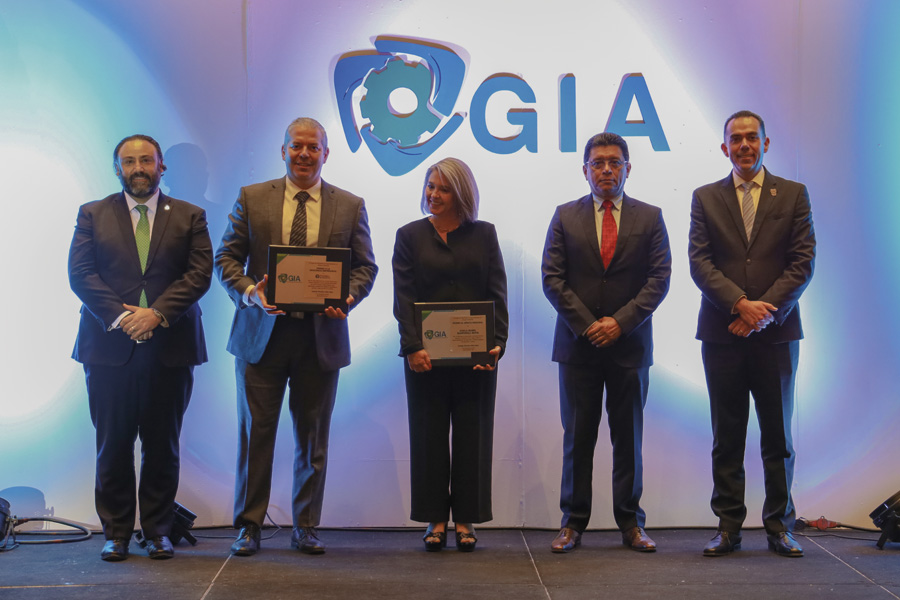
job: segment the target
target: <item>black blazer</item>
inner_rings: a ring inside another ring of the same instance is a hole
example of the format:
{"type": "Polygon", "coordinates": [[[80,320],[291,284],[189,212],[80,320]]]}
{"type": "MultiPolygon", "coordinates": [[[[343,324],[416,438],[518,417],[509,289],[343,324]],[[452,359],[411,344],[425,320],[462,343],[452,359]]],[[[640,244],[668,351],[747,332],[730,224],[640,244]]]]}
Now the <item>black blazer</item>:
{"type": "Polygon", "coordinates": [[[204,210],[195,205],[160,194],[152,232],[146,272],[142,274],[132,224],[124,194],[122,192],[80,206],[68,261],[70,286],[83,303],[78,334],[72,357],[80,363],[109,366],[121,366],[128,362],[136,344],[121,330],[107,331],[124,310],[123,303],[138,305],[142,289],[146,291],[149,307],[160,310],[170,327],[157,327],[150,342],[159,348],[159,360],[166,366],[199,365],[207,360],[199,300],[209,288],[212,274],[212,249],[204,210]]]}
{"type": "Polygon", "coordinates": [[[397,231],[392,261],[394,284],[394,313],[399,325],[401,344],[400,356],[404,356],[422,349],[423,345],[416,332],[413,304],[417,302],[494,301],[495,319],[495,345],[501,347],[501,357],[505,350],[509,324],[506,273],[495,227],[490,222],[478,221],[464,224],[447,234],[447,244],[442,240],[428,219],[424,218],[405,225],[397,231]]]}
{"type": "Polygon", "coordinates": [[[769,302],[779,309],[773,314],[774,322],[758,333],[751,334],[752,339],[767,343],[777,343],[803,339],[798,300],[813,276],[816,243],[808,191],[802,184],[775,176],[766,171],[750,240],[747,239],[731,173],[723,180],[695,189],[692,199],[689,252],[691,275],[702,294],[696,338],[701,340],[718,343],[732,343],[738,338],[727,331],[727,327],[737,317],[730,311],[743,294],[749,299],[769,302]]]}
{"type": "Polygon", "coordinates": [[[558,313],[554,336],[552,361],[573,364],[596,364],[608,356],[622,367],[639,367],[652,365],[652,314],[667,295],[671,271],[671,255],[667,233],[660,208],[623,196],[615,254],[608,268],[604,269],[598,244],[593,200],[590,194],[580,199],[558,206],[549,227],[543,254],[542,269],[544,293],[558,313]],[[614,317],[622,330],[622,336],[608,348],[595,348],[583,334],[594,321],[605,316],[614,317]]]}

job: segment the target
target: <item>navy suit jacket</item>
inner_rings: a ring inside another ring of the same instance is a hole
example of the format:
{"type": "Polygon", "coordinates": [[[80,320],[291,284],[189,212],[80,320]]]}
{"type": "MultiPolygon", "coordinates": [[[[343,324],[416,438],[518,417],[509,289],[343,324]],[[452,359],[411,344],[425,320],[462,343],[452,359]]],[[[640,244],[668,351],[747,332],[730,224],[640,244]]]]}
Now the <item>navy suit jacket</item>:
{"type": "MultiPolygon", "coordinates": [[[[235,204],[215,259],[216,274],[236,306],[236,310],[227,348],[234,355],[252,364],[260,361],[270,337],[276,319],[256,305],[248,306],[243,303],[243,294],[248,287],[261,281],[268,268],[268,246],[282,243],[282,228],[285,181],[283,177],[242,188],[235,204]]],[[[322,181],[321,192],[321,210],[318,247],[351,248],[350,294],[355,299],[351,309],[358,305],[371,291],[377,272],[364,202],[362,198],[322,181]]],[[[313,313],[318,358],[322,369],[335,370],[350,364],[350,345],[347,321],[313,313]]]]}
{"type": "Polygon", "coordinates": [[[150,342],[160,349],[157,355],[164,366],[185,366],[201,364],[207,360],[199,300],[209,288],[212,274],[212,249],[204,210],[195,205],[160,194],[152,232],[146,270],[142,274],[132,222],[123,192],[81,206],[69,254],[69,276],[71,288],[83,303],[77,340],[72,357],[85,365],[120,366],[128,362],[136,345],[122,330],[107,331],[124,310],[123,303],[138,305],[142,289],[146,291],[149,306],[161,312],[170,326],[157,327],[150,342]]]}
{"type": "Polygon", "coordinates": [[[727,331],[727,327],[737,316],[730,311],[743,294],[750,300],[767,301],[778,308],[773,314],[774,322],[760,332],[751,334],[752,339],[766,343],[778,343],[802,339],[802,331],[798,300],[813,276],[816,243],[808,191],[804,185],[773,175],[766,170],[750,240],[747,239],[731,172],[725,179],[694,190],[692,202],[689,252],[691,276],[702,294],[696,339],[718,343],[732,343],[738,338],[727,331]]]}
{"type": "Polygon", "coordinates": [[[652,365],[652,314],[667,294],[671,272],[671,255],[667,233],[660,208],[623,196],[615,254],[607,269],[603,267],[597,236],[593,198],[589,195],[559,206],[551,221],[544,248],[542,268],[544,293],[558,313],[554,336],[552,361],[573,364],[596,364],[607,356],[623,367],[642,367],[652,365]],[[583,334],[593,322],[604,316],[614,317],[622,330],[622,336],[608,348],[595,348],[583,334]]]}

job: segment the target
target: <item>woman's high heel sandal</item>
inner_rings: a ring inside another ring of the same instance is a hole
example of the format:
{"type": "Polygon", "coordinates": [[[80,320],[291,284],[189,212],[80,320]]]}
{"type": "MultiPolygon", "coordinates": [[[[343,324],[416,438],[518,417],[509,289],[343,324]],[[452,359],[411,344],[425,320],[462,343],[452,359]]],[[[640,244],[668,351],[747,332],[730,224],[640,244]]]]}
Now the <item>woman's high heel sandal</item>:
{"type": "Polygon", "coordinates": [[[447,542],[446,535],[446,531],[442,531],[438,532],[434,531],[429,527],[424,536],[423,539],[426,551],[433,552],[440,551],[441,549],[446,547],[447,542]]]}
{"type": "Polygon", "coordinates": [[[456,532],[456,545],[458,550],[462,552],[473,552],[476,546],[477,539],[473,532],[462,532],[458,530],[456,532]]]}

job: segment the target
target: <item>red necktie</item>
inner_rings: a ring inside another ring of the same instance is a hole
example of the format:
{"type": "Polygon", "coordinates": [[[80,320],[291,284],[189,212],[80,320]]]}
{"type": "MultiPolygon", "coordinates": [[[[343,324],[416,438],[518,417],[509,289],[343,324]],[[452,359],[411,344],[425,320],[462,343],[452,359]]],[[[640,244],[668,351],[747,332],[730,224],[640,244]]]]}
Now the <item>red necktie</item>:
{"type": "Polygon", "coordinates": [[[608,267],[613,257],[617,240],[617,229],[615,220],[612,214],[613,202],[609,200],[605,200],[602,204],[602,208],[604,212],[602,223],[601,242],[600,254],[605,269],[608,267]]]}

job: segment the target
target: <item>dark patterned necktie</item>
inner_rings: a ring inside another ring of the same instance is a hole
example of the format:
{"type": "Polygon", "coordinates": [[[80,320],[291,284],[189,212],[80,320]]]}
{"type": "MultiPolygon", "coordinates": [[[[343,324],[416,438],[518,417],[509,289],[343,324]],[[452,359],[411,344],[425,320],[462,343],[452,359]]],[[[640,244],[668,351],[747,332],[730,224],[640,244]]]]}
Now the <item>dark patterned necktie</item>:
{"type": "Polygon", "coordinates": [[[608,267],[613,257],[617,240],[617,229],[614,217],[612,213],[613,206],[613,202],[609,200],[605,200],[602,204],[602,208],[605,212],[602,220],[601,241],[601,258],[605,269],[608,267]]]}
{"type": "Polygon", "coordinates": [[[298,203],[291,228],[289,244],[292,246],[307,246],[307,226],[306,203],[310,196],[306,191],[300,191],[293,197],[298,203]]]}

